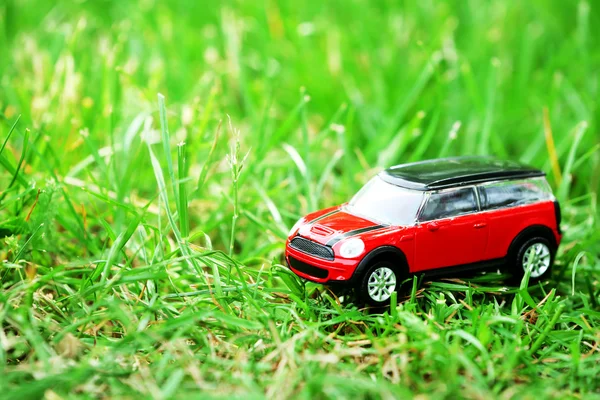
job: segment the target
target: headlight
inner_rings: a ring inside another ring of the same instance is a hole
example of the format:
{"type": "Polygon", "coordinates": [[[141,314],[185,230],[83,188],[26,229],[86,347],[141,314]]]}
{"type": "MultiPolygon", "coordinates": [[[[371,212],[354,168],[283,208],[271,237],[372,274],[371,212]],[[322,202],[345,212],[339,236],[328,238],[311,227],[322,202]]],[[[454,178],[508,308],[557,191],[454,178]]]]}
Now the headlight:
{"type": "Polygon", "coordinates": [[[304,220],[304,218],[300,218],[293,226],[289,232],[288,236],[291,236],[302,224],[304,220]]]}
{"type": "Polygon", "coordinates": [[[357,238],[353,238],[346,241],[341,245],[340,250],[340,255],[345,258],[353,258],[358,256],[363,253],[365,246],[362,240],[357,238]]]}

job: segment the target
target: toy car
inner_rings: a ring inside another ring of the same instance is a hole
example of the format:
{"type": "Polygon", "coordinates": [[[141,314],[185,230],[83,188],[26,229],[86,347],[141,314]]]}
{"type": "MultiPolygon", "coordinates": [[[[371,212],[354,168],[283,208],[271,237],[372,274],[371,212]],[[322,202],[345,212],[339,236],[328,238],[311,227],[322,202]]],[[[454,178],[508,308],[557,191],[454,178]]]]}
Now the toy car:
{"type": "Polygon", "coordinates": [[[508,271],[520,279],[530,267],[530,281],[548,277],[562,236],[560,229],[561,212],[542,171],[516,162],[480,157],[460,157],[425,161],[395,166],[384,170],[367,183],[348,203],[311,213],[298,221],[291,230],[286,245],[285,258],[291,270],[302,278],[323,284],[344,283],[353,286],[360,300],[375,306],[385,305],[404,280],[414,274],[453,276],[461,272],[488,269],[508,271]]]}

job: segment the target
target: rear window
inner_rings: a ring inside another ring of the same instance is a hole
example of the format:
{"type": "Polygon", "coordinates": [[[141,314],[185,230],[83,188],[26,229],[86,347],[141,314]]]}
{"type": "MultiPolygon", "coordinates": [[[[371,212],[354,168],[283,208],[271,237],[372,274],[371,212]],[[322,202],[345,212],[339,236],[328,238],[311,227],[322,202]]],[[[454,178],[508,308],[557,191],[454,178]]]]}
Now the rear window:
{"type": "Polygon", "coordinates": [[[541,201],[554,199],[551,190],[545,178],[539,177],[524,180],[514,181],[503,181],[484,184],[478,187],[481,206],[482,209],[486,210],[510,207],[541,201]]]}

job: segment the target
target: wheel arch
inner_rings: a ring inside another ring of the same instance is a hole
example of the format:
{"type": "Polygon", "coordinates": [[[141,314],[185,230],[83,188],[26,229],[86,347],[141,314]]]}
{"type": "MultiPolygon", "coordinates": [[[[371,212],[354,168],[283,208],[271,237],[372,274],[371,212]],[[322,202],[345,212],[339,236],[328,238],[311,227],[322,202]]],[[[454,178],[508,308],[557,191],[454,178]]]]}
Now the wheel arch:
{"type": "Polygon", "coordinates": [[[359,280],[361,276],[365,273],[369,266],[376,262],[383,260],[387,260],[392,262],[399,268],[402,273],[409,274],[409,268],[407,259],[403,251],[396,247],[387,245],[389,246],[381,246],[372,250],[366,255],[362,259],[352,275],[352,280],[355,281],[359,280]]]}
{"type": "Polygon", "coordinates": [[[528,227],[519,232],[513,240],[510,245],[507,254],[509,256],[514,255],[516,251],[518,251],[519,246],[529,239],[535,237],[542,237],[546,239],[551,243],[553,247],[552,251],[556,251],[558,245],[555,237],[551,228],[544,225],[536,224],[528,227]]]}

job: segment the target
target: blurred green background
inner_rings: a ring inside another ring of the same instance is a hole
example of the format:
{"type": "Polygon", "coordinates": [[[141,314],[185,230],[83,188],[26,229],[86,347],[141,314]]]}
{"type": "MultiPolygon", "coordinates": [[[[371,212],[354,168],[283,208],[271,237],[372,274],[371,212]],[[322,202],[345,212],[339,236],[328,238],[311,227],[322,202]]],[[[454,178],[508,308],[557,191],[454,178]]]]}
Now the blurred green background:
{"type": "Polygon", "coordinates": [[[1,0],[0,5],[0,191],[0,322],[0,383],[17,397],[67,395],[170,397],[201,388],[223,395],[356,397],[426,394],[467,397],[510,396],[524,392],[553,396],[597,392],[600,274],[597,193],[600,180],[600,137],[598,129],[600,82],[600,8],[591,1],[182,1],[89,1],[1,0]],[[563,207],[565,236],[553,280],[543,287],[507,288],[495,280],[426,283],[381,317],[338,300],[324,288],[299,281],[281,266],[283,245],[289,227],[304,213],[346,201],[378,170],[394,164],[437,157],[476,154],[519,160],[544,169],[563,207]],[[554,379],[548,386],[536,381],[539,376],[554,379]]]}

